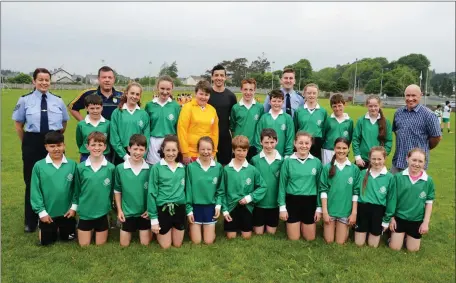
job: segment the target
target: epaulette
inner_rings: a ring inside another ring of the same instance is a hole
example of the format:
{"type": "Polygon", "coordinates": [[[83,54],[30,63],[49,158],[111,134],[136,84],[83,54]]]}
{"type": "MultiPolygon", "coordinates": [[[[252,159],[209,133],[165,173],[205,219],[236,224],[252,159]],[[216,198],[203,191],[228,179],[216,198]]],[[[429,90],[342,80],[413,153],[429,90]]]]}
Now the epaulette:
{"type": "Polygon", "coordinates": [[[20,97],[25,97],[29,95],[33,94],[34,90],[29,93],[23,95],[20,97]]]}
{"type": "Polygon", "coordinates": [[[49,92],[51,94],[59,98],[60,98],[62,97],[53,93],[49,92]]]}

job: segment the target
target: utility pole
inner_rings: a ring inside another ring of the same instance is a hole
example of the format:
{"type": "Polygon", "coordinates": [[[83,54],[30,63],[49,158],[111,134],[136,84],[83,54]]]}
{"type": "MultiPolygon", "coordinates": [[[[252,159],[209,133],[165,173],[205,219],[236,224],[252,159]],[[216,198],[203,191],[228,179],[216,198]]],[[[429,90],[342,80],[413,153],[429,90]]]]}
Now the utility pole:
{"type": "Polygon", "coordinates": [[[357,71],[357,59],[356,57],[355,66],[355,72],[354,83],[353,98],[353,105],[355,102],[356,91],[356,87],[357,79],[356,81],[357,71]]]}

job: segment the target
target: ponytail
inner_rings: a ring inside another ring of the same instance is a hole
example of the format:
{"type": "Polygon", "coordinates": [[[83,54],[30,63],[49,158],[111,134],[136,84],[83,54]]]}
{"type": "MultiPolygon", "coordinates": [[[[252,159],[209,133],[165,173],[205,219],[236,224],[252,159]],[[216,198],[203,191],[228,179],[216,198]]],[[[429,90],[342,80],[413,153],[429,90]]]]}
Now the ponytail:
{"type": "MultiPolygon", "coordinates": [[[[118,107],[121,112],[123,107],[123,106],[127,101],[127,94],[131,87],[135,86],[139,88],[140,90],[141,95],[143,91],[142,87],[139,83],[135,82],[130,82],[123,93],[120,99],[120,101],[118,107]]],[[[141,105],[141,102],[139,101],[138,100],[137,104],[140,108],[141,105]]]]}
{"type": "Polygon", "coordinates": [[[333,178],[336,172],[336,168],[335,163],[334,165],[336,159],[336,155],[334,154],[331,160],[331,167],[329,171],[329,177],[331,180],[332,176],[333,178]]]}
{"type": "Polygon", "coordinates": [[[365,190],[367,185],[368,179],[370,172],[371,168],[371,164],[369,162],[369,165],[363,180],[362,187],[362,195],[366,194],[365,193],[365,190]]]}
{"type": "Polygon", "coordinates": [[[378,124],[379,128],[378,129],[378,141],[379,141],[381,146],[384,146],[386,141],[386,121],[385,117],[381,108],[379,108],[380,120],[379,118],[378,124]]]}

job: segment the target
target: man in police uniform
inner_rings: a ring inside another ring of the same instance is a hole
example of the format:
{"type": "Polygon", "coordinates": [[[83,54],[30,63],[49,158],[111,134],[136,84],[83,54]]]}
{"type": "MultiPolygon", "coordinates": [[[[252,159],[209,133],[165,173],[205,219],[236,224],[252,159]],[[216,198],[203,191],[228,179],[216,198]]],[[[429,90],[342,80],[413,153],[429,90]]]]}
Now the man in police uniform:
{"type": "Polygon", "coordinates": [[[120,101],[121,96],[122,92],[115,90],[113,86],[115,82],[115,75],[113,69],[107,66],[104,66],[99,69],[98,74],[98,80],[99,84],[98,88],[89,89],[84,91],[72,101],[69,103],[68,108],[73,116],[79,121],[84,119],[83,115],[81,115],[80,110],[85,109],[84,100],[86,96],[95,93],[101,96],[103,100],[103,107],[102,116],[106,119],[110,120],[112,112],[116,109],[120,101]]]}
{"type": "Polygon", "coordinates": [[[39,68],[33,72],[33,83],[36,87],[31,93],[21,96],[13,111],[12,118],[15,122],[15,128],[22,143],[23,177],[26,186],[25,193],[25,211],[24,232],[34,232],[38,224],[38,216],[32,209],[30,201],[30,186],[33,167],[37,161],[45,158],[48,154],[44,145],[44,138],[45,134],[51,131],[59,131],[63,133],[66,127],[69,118],[65,104],[61,98],[49,92],[51,74],[47,69],[39,68]]]}

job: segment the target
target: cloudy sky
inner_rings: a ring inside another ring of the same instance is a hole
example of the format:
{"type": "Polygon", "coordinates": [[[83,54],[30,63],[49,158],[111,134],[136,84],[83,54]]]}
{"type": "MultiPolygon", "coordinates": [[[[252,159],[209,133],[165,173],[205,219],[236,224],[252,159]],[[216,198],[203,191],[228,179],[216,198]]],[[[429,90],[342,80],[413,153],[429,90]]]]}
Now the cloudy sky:
{"type": "Polygon", "coordinates": [[[355,58],[374,57],[385,57],[390,61],[411,53],[422,53],[430,59],[432,68],[439,72],[451,72],[455,70],[455,3],[265,3],[69,3],[30,3],[1,3],[1,68],[30,72],[36,67],[57,68],[62,66],[69,72],[83,75],[96,72],[103,60],[123,75],[137,77],[151,74],[156,75],[163,63],[177,61],[180,77],[191,75],[200,75],[220,61],[243,57],[252,61],[263,52],[270,61],[275,61],[274,70],[304,58],[310,60],[314,70],[354,61],[355,58]]]}

